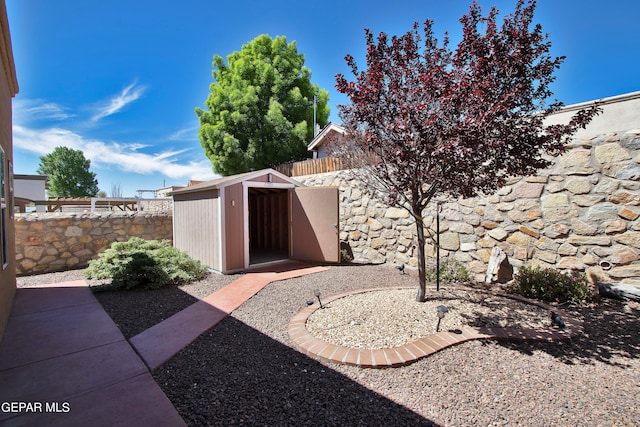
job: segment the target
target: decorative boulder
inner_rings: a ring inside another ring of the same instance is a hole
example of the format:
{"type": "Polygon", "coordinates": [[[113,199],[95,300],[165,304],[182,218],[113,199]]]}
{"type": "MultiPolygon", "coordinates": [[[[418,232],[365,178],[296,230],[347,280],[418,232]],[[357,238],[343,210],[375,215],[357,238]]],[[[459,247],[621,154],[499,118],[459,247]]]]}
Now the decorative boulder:
{"type": "Polygon", "coordinates": [[[485,283],[489,284],[494,283],[505,283],[509,281],[513,278],[513,267],[509,262],[507,254],[500,248],[496,246],[492,250],[486,273],[485,283]]]}

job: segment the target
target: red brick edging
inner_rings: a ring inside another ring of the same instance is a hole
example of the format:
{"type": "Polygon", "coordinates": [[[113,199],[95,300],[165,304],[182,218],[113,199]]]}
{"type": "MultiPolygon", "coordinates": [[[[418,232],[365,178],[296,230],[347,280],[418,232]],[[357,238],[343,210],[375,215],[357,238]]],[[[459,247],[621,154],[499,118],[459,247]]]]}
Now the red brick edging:
{"type": "MultiPolygon", "coordinates": [[[[288,327],[288,332],[296,347],[299,351],[309,356],[328,362],[370,368],[383,368],[404,366],[435,353],[445,348],[463,343],[467,341],[479,339],[489,339],[509,341],[522,341],[547,342],[568,340],[582,333],[583,327],[583,322],[573,318],[566,312],[553,306],[515,295],[478,290],[474,291],[512,299],[544,308],[557,313],[562,317],[566,325],[566,329],[525,329],[490,327],[465,327],[461,329],[461,333],[439,332],[420,339],[397,347],[380,349],[360,349],[350,348],[326,342],[312,335],[306,328],[307,319],[314,311],[320,308],[317,303],[303,309],[292,318],[288,327]]],[[[375,291],[381,289],[368,289],[322,298],[327,303],[354,294],[375,291]]]]}

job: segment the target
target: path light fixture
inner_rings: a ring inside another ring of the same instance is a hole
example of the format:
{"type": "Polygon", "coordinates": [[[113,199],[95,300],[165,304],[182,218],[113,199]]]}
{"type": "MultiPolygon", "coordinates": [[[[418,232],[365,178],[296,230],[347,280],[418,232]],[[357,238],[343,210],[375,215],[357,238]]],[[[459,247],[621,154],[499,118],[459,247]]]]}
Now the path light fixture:
{"type": "Polygon", "coordinates": [[[447,307],[443,306],[444,305],[441,305],[437,306],[437,315],[438,319],[436,329],[436,333],[439,332],[439,328],[441,320],[445,317],[445,313],[449,312],[448,311],[447,307]]]}
{"type": "Polygon", "coordinates": [[[314,289],[314,296],[318,299],[320,306],[321,310],[322,309],[324,308],[322,303],[321,301],[321,297],[320,290],[318,289],[314,289]]]}
{"type": "Polygon", "coordinates": [[[553,312],[551,312],[551,315],[552,323],[561,329],[563,329],[566,327],[565,323],[561,317],[557,313],[553,312]]]}

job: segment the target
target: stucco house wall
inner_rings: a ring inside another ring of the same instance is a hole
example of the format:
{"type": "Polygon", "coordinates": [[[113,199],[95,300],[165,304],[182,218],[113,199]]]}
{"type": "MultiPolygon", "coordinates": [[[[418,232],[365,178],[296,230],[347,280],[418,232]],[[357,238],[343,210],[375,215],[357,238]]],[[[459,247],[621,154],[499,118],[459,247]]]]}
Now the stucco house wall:
{"type": "Polygon", "coordinates": [[[12,137],[12,98],[18,93],[18,87],[15,70],[5,1],[1,0],[0,7],[0,59],[2,63],[0,70],[0,146],[3,152],[2,161],[2,174],[1,179],[4,185],[0,185],[2,204],[0,223],[0,281],[0,341],[3,335],[10,312],[16,288],[15,239],[13,220],[12,169],[13,162],[12,137]]]}

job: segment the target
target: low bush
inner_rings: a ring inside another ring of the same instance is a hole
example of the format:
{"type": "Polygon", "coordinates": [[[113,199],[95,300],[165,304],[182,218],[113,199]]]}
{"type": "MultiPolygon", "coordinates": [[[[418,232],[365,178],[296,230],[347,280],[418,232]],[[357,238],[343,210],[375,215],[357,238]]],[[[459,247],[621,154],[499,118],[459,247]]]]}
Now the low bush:
{"type": "Polygon", "coordinates": [[[546,302],[573,303],[590,300],[592,296],[591,290],[585,274],[581,272],[573,270],[567,273],[548,268],[521,267],[515,276],[514,281],[510,288],[511,292],[516,293],[531,298],[541,300],[546,302]]]}
{"type": "MultiPolygon", "coordinates": [[[[451,259],[446,259],[441,261],[440,266],[440,279],[441,283],[459,283],[471,281],[471,274],[461,262],[451,259]]],[[[428,265],[426,269],[426,280],[430,282],[436,282],[437,278],[437,269],[435,263],[432,265],[428,265]]]]}
{"type": "Polygon", "coordinates": [[[347,242],[342,241],[341,243],[340,241],[340,263],[345,264],[347,264],[354,260],[354,256],[351,248],[347,242]]]}
{"type": "Polygon", "coordinates": [[[198,261],[192,259],[185,253],[173,247],[169,241],[145,240],[133,236],[129,241],[113,243],[110,248],[101,253],[97,259],[90,261],[84,272],[86,277],[94,279],[112,279],[109,284],[93,287],[97,291],[124,289],[156,289],[168,285],[179,285],[203,278],[207,272],[207,268],[198,261]]]}

